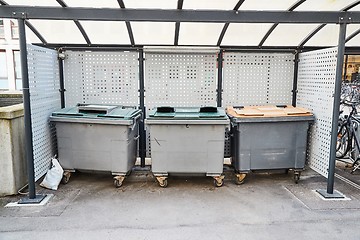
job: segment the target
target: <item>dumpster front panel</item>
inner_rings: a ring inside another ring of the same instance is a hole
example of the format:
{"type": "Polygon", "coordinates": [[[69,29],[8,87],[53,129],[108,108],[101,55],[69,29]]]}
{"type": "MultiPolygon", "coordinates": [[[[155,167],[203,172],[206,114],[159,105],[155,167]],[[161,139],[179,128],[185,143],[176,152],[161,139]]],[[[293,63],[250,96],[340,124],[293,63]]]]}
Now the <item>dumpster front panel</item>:
{"type": "Polygon", "coordinates": [[[152,172],[155,174],[160,174],[175,173],[179,174],[194,173],[209,175],[220,175],[223,171],[223,162],[224,150],[223,146],[225,138],[224,135],[225,125],[194,125],[184,124],[172,125],[161,124],[157,125],[150,125],[151,137],[152,161],[152,172]]]}
{"type": "Polygon", "coordinates": [[[128,126],[90,124],[72,123],[63,123],[57,122],[56,127],[57,128],[58,142],[59,160],[64,169],[69,170],[77,169],[84,170],[92,170],[118,172],[130,171],[130,163],[135,161],[136,157],[131,156],[135,154],[129,152],[129,150],[134,152],[135,144],[134,139],[135,131],[131,131],[128,126]],[[127,159],[125,161],[120,159],[127,159]]]}
{"type": "Polygon", "coordinates": [[[239,142],[237,146],[239,150],[239,158],[235,163],[236,170],[243,171],[266,169],[279,169],[304,168],[306,156],[308,122],[283,122],[279,123],[273,122],[271,123],[253,123],[239,124],[238,129],[239,142]]]}
{"type": "Polygon", "coordinates": [[[117,106],[95,105],[82,105],[72,108],[64,109],[54,112],[50,120],[54,122],[56,126],[58,145],[59,161],[65,170],[77,170],[108,171],[115,175],[123,175],[130,171],[134,165],[136,160],[138,132],[138,125],[140,117],[140,111],[133,108],[124,108],[117,106]]]}
{"type": "Polygon", "coordinates": [[[232,139],[233,148],[232,153],[232,163],[238,172],[248,172],[252,170],[292,169],[304,169],[306,158],[308,127],[315,117],[306,109],[302,108],[296,108],[284,105],[285,106],[253,106],[236,108],[228,107],[228,113],[231,117],[232,125],[232,129],[235,133],[232,139]]]}

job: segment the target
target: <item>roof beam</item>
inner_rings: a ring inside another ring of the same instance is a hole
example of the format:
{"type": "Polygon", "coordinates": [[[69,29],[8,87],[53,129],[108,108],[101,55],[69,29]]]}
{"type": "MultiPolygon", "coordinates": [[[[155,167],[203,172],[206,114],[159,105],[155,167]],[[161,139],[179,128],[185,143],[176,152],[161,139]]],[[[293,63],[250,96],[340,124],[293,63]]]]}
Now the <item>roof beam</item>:
{"type": "MultiPolygon", "coordinates": [[[[81,33],[86,42],[86,43],[90,45],[91,43],[91,42],[86,32],[79,21],[77,20],[73,20],[75,24],[81,33]]],[[[61,7],[66,8],[68,7],[66,3],[62,0],[56,0],[59,4],[61,7]]]]}
{"type": "Polygon", "coordinates": [[[345,43],[349,41],[355,37],[356,36],[360,34],[360,29],[357,30],[350,35],[346,38],[345,43]]]}
{"type": "Polygon", "coordinates": [[[216,10],[183,10],[171,9],[167,10],[159,9],[129,9],[79,8],[67,7],[69,8],[49,7],[10,6],[0,6],[0,16],[4,18],[16,18],[37,19],[62,20],[83,20],[106,21],[141,21],[164,22],[197,22],[220,23],[300,23],[331,23],[336,24],[340,22],[340,18],[351,23],[360,23],[360,11],[352,12],[318,11],[295,11],[291,12],[285,11],[250,11],[216,10]]]}
{"type": "Polygon", "coordinates": [[[29,21],[25,21],[26,26],[37,36],[42,43],[46,45],[47,43],[47,41],[45,39],[37,30],[29,21]]]}
{"type": "MultiPolygon", "coordinates": [[[[174,43],[175,46],[179,45],[178,44],[179,36],[180,26],[180,22],[176,22],[175,27],[174,43]]],[[[183,6],[183,0],[178,0],[177,7],[178,10],[181,10],[183,6]]]]}
{"type": "Polygon", "coordinates": [[[321,24],[318,26],[303,39],[298,46],[301,47],[303,47],[306,43],[307,42],[317,33],[323,28],[327,25],[325,24],[321,24]]]}
{"type": "MultiPolygon", "coordinates": [[[[317,33],[323,28],[327,25],[325,24],[321,24],[317,27],[311,32],[300,42],[298,46],[301,47],[302,47],[317,33]]],[[[356,1],[347,6],[340,10],[342,12],[346,12],[352,8],[360,4],[360,0],[356,1]]]]}
{"type": "MultiPolygon", "coordinates": [[[[280,23],[274,23],[272,26],[264,36],[263,38],[258,45],[260,47],[261,47],[270,35],[278,25],[280,23]]],[[[287,11],[292,11],[294,10],[299,6],[307,0],[299,0],[293,4],[287,11]]]]}
{"type": "MultiPolygon", "coordinates": [[[[220,46],[227,30],[229,26],[230,23],[225,23],[225,24],[220,35],[218,39],[217,46],[220,46]]],[[[233,9],[235,11],[237,11],[243,3],[246,0],[239,0],[238,2],[233,9]]]]}
{"type": "MultiPolygon", "coordinates": [[[[131,24],[129,21],[125,21],[125,22],[127,29],[129,37],[130,42],[133,47],[135,44],[134,36],[133,33],[132,29],[131,24]]],[[[124,0],[117,0],[119,5],[121,9],[125,9],[125,5],[123,1],[124,0]]]]}
{"type": "Polygon", "coordinates": [[[360,4],[360,1],[356,1],[347,6],[340,10],[343,11],[347,11],[355,7],[360,4]]]}

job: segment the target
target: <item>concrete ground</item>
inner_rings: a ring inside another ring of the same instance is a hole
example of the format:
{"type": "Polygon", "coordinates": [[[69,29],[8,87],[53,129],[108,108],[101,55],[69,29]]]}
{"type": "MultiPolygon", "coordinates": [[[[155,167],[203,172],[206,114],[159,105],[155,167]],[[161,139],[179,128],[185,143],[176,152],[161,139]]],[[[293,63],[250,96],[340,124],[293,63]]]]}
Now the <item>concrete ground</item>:
{"type": "MultiPolygon", "coordinates": [[[[73,175],[67,185],[61,185],[57,191],[46,190],[37,186],[37,192],[55,194],[45,206],[23,207],[4,207],[7,203],[17,201],[22,196],[16,196],[0,198],[0,240],[25,239],[135,239],[303,239],[360,239],[359,227],[360,217],[360,189],[336,178],[335,189],[346,195],[349,200],[337,201],[328,201],[321,199],[314,189],[326,189],[326,179],[311,170],[304,171],[298,185],[293,182],[292,173],[262,174],[250,174],[243,185],[235,185],[233,172],[227,168],[224,187],[214,188],[212,179],[204,177],[169,177],[167,188],[159,188],[149,171],[135,171],[125,181],[121,188],[114,188],[111,176],[107,174],[98,174],[80,173],[73,175]]],[[[345,169],[338,169],[338,174],[347,173],[345,169]]],[[[360,175],[351,175],[359,180],[360,175]]]]}

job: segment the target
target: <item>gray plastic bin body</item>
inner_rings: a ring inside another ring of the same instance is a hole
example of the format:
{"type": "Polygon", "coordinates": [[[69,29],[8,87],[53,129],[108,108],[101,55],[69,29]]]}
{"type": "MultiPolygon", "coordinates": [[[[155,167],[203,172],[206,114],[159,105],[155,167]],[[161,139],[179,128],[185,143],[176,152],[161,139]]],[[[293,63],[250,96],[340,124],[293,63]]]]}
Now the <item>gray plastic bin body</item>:
{"type": "Polygon", "coordinates": [[[110,172],[114,175],[124,175],[130,171],[135,164],[137,153],[138,124],[141,114],[141,112],[132,108],[123,108],[115,106],[90,105],[80,109],[78,107],[62,109],[52,114],[50,120],[55,123],[56,127],[58,146],[59,162],[65,170],[79,170],[106,171],[110,172]]]}
{"type": "Polygon", "coordinates": [[[167,176],[168,174],[185,175],[193,175],[220,176],[223,172],[225,128],[229,126],[229,120],[223,108],[217,108],[215,113],[203,113],[199,112],[199,108],[175,108],[175,113],[158,113],[153,110],[145,121],[147,127],[150,131],[151,137],[150,141],[151,145],[152,171],[155,176],[167,176]]]}
{"type": "Polygon", "coordinates": [[[243,119],[237,118],[232,118],[233,143],[232,156],[232,162],[237,172],[245,173],[254,170],[290,169],[302,170],[305,165],[307,146],[307,138],[309,125],[314,119],[313,115],[304,117],[284,117],[262,118],[247,118],[243,119]]]}

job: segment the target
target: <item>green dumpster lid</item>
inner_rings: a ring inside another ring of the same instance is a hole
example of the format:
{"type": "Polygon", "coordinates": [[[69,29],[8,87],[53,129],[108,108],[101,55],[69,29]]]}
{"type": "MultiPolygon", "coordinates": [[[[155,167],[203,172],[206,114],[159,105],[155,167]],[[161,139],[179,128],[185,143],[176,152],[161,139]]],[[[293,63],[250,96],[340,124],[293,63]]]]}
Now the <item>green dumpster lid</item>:
{"type": "Polygon", "coordinates": [[[226,118],[226,114],[224,109],[223,108],[211,107],[159,107],[152,109],[149,113],[149,118],[166,119],[186,119],[190,120],[203,119],[219,119],[226,118]]]}
{"type": "Polygon", "coordinates": [[[126,107],[114,105],[102,105],[91,104],[87,105],[81,105],[74,107],[61,109],[52,113],[52,116],[62,117],[79,118],[109,118],[129,120],[136,116],[140,114],[141,111],[136,109],[133,107],[126,107]]]}

